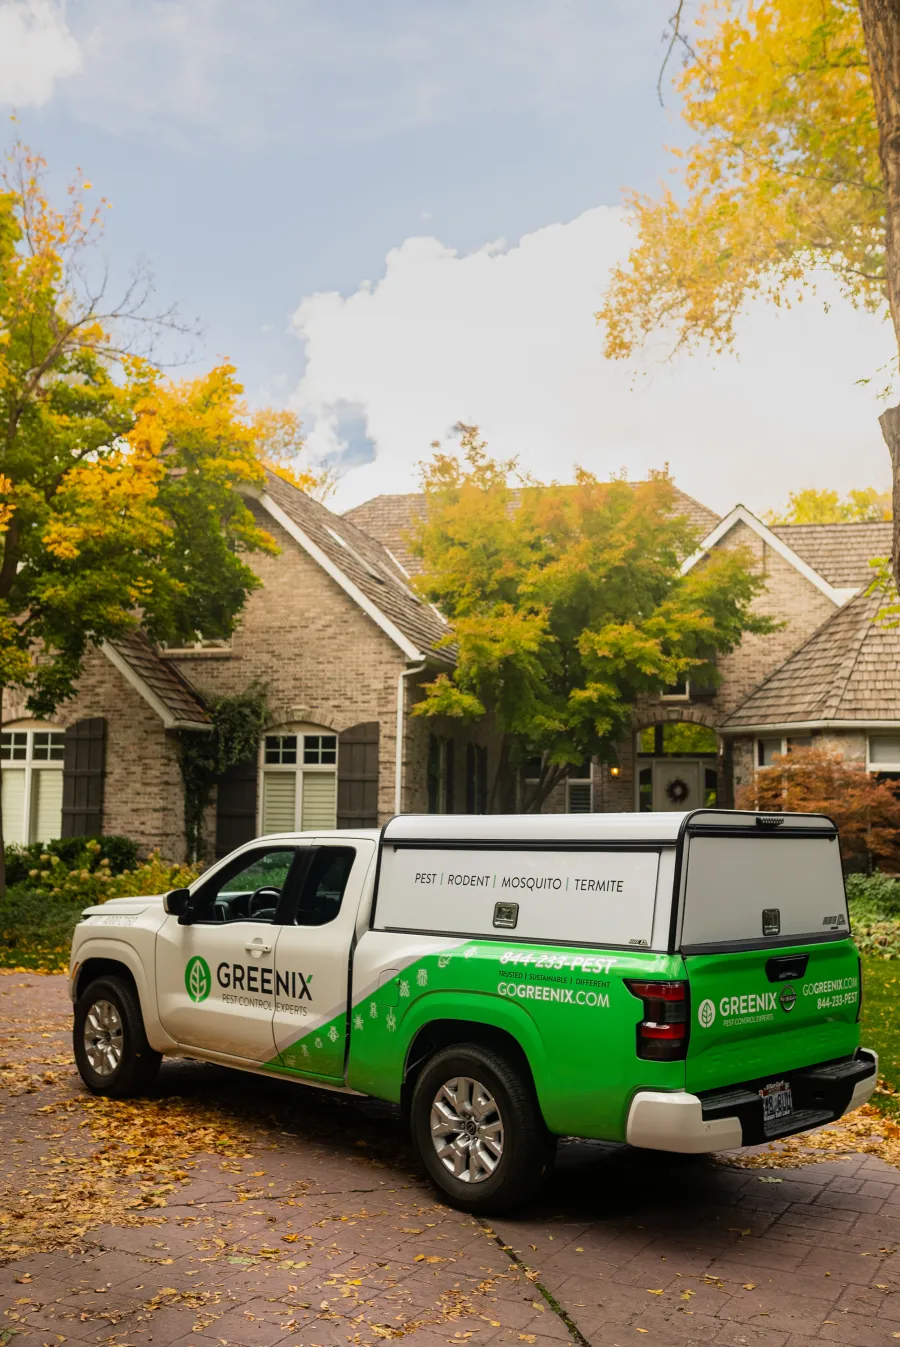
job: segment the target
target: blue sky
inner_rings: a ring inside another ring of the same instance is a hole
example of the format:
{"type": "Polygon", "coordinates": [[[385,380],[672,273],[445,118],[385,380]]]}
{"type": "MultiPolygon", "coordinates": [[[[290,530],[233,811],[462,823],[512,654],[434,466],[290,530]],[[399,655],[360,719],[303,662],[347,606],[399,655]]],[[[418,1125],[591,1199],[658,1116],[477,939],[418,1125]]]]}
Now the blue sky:
{"type": "MultiPolygon", "coordinates": [[[[775,331],[771,315],[750,315],[742,361],[608,368],[593,320],[610,263],[627,250],[628,234],[618,207],[624,186],[652,191],[666,168],[664,146],[681,135],[673,107],[659,108],[656,83],[669,0],[214,0],[0,0],[0,103],[17,111],[21,136],[45,154],[59,184],[78,166],[113,203],[106,246],[117,269],[146,256],[155,272],[159,296],[204,324],[191,369],[225,354],[236,360],[252,400],[298,405],[309,429],[311,450],[344,468],[341,501],[415,486],[415,461],[460,418],[480,421],[496,447],[546,475],[567,473],[576,459],[602,473],[624,467],[636,473],[668,460],[684,487],[723,509],[738,495],[759,509],[772,502],[745,458],[778,422],[796,454],[786,484],[858,485],[887,478],[870,395],[854,383],[880,362],[885,334],[876,320],[842,312],[828,326],[817,304],[775,331]],[[833,402],[810,433],[809,399],[851,359],[833,402]],[[748,429],[734,427],[734,400],[755,404],[748,429]],[[796,447],[801,425],[811,443],[796,447]]],[[[774,451],[784,467],[784,446],[776,433],[774,451]]]]}

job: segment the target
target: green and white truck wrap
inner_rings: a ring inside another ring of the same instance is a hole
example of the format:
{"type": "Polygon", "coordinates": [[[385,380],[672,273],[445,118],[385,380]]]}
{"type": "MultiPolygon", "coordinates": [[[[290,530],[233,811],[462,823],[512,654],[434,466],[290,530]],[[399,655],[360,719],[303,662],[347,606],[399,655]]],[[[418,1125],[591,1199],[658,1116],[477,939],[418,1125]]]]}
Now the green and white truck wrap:
{"type": "Polygon", "coordinates": [[[821,1125],[868,1100],[877,1080],[877,1057],[859,1046],[860,962],[851,938],[836,829],[821,815],[773,815],[705,810],[687,814],[395,817],[381,830],[260,837],[216,864],[190,888],[162,896],[114,900],[87,910],[74,935],[71,965],[75,1054],[85,1084],[98,1093],[125,1094],[145,1086],[166,1054],[181,1054],[328,1088],[371,1095],[402,1105],[424,1165],[447,1199],[473,1210],[499,1209],[521,1200],[550,1168],[556,1136],[571,1135],[694,1154],[755,1144],[821,1125]]]}

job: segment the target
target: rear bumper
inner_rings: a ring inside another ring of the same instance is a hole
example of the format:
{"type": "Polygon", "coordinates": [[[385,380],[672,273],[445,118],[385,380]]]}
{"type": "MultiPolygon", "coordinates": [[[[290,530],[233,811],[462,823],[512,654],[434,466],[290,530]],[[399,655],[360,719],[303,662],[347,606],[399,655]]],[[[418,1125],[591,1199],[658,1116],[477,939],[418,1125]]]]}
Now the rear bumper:
{"type": "Polygon", "coordinates": [[[632,1101],[627,1118],[626,1141],[635,1147],[696,1154],[760,1144],[826,1124],[865,1103],[874,1091],[878,1074],[878,1058],[874,1051],[859,1049],[854,1058],[819,1065],[783,1075],[791,1085],[795,1108],[790,1116],[767,1125],[763,1120],[763,1106],[758,1091],[765,1081],[753,1082],[697,1095],[684,1092],[638,1091],[632,1101]]]}

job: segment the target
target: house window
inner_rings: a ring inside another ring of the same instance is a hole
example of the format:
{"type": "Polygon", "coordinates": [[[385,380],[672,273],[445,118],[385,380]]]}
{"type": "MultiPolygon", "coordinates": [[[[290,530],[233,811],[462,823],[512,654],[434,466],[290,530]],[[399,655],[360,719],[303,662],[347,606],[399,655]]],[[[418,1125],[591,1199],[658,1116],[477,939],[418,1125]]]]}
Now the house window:
{"type": "Polygon", "coordinates": [[[23,845],[38,842],[44,843],[61,836],[63,780],[64,731],[29,729],[4,731],[0,737],[0,780],[2,784],[2,807],[5,842],[23,845]]]}
{"type": "Polygon", "coordinates": [[[466,749],[466,812],[472,814],[486,813],[488,797],[488,765],[487,748],[469,743],[466,749]]]}
{"type": "Polygon", "coordinates": [[[263,835],[300,831],[315,831],[335,829],[337,820],[337,735],[317,733],[278,733],[266,735],[263,739],[261,777],[261,831],[263,835]]]}
{"type": "Polygon", "coordinates": [[[572,767],[566,783],[567,793],[567,813],[584,813],[592,811],[592,787],[591,783],[592,769],[591,760],[590,759],[572,767]]]}
{"type": "Polygon", "coordinates": [[[783,755],[791,752],[795,749],[809,748],[813,744],[811,735],[788,737],[773,737],[761,738],[757,740],[757,766],[763,768],[772,766],[776,755],[783,755]]]}
{"type": "Polygon", "coordinates": [[[689,700],[691,695],[690,680],[685,677],[675,683],[664,688],[660,696],[661,700],[689,700]]]}
{"type": "Polygon", "coordinates": [[[455,741],[432,734],[429,738],[428,763],[428,812],[432,814],[448,814],[454,812],[455,758],[455,741]]]}
{"type": "Polygon", "coordinates": [[[900,771],[900,735],[868,735],[868,771],[878,773],[900,771]]]}

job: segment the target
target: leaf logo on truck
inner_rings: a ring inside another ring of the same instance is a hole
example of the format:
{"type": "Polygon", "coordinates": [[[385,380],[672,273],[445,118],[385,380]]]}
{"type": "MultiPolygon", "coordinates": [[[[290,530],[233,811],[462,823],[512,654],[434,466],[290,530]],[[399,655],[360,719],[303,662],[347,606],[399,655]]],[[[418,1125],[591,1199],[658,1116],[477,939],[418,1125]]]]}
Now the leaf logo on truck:
{"type": "Polygon", "coordinates": [[[212,983],[210,970],[206,961],[200,956],[194,956],[188,963],[185,970],[185,985],[190,999],[195,1003],[201,1002],[209,996],[212,983]]]}
{"type": "Polygon", "coordinates": [[[713,1023],[716,1017],[716,1008],[714,1003],[711,999],[706,999],[700,1003],[698,1010],[698,1021],[701,1026],[708,1029],[713,1023]]]}

